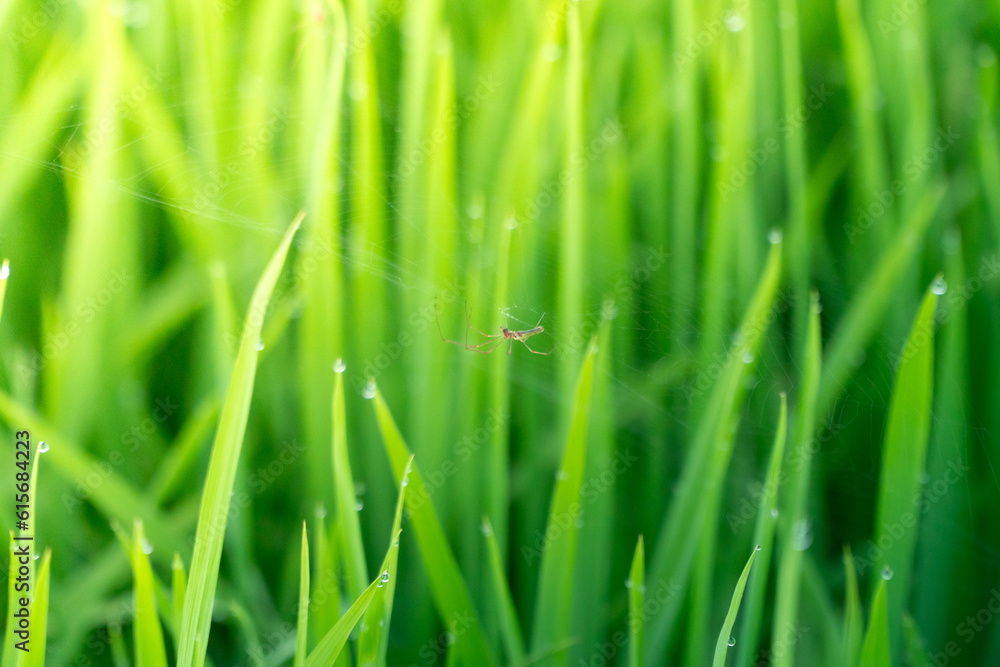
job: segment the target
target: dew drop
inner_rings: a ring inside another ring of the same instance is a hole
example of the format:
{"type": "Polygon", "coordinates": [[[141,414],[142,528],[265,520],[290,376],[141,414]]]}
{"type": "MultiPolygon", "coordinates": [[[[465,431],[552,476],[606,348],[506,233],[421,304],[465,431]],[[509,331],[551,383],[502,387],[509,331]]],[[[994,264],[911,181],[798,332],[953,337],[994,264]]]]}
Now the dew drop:
{"type": "Polygon", "coordinates": [[[8,278],[10,274],[9,262],[5,260],[0,268],[0,281],[8,278]]]}
{"type": "Polygon", "coordinates": [[[334,363],[332,367],[333,371],[337,373],[344,373],[346,369],[346,365],[342,358],[338,358],[334,363]]]}
{"type": "Polygon", "coordinates": [[[364,503],[360,501],[357,501],[355,505],[355,511],[356,511],[360,512],[363,508],[364,507],[364,503]]]}
{"type": "Polygon", "coordinates": [[[44,441],[40,441],[38,447],[38,452],[40,453],[44,453],[48,451],[49,451],[49,447],[48,443],[44,441]]]}
{"type": "Polygon", "coordinates": [[[633,587],[633,583],[631,579],[629,578],[625,580],[625,587],[629,589],[633,587]]]}
{"type": "Polygon", "coordinates": [[[141,545],[141,549],[144,554],[148,555],[154,552],[154,547],[147,539],[143,538],[141,545]]]}
{"type": "Polygon", "coordinates": [[[932,284],[931,289],[933,293],[940,296],[945,294],[947,290],[947,284],[943,277],[939,275],[932,284]]]}
{"type": "Polygon", "coordinates": [[[555,62],[562,56],[562,49],[558,44],[552,43],[547,43],[542,50],[542,56],[545,61],[550,62],[555,62]]]}
{"type": "Polygon", "coordinates": [[[517,228],[519,224],[517,218],[514,216],[509,216],[504,222],[504,227],[509,230],[513,230],[517,228]]]}
{"type": "Polygon", "coordinates": [[[881,573],[882,579],[887,581],[891,580],[894,574],[892,569],[887,565],[883,569],[881,573]]]}
{"type": "Polygon", "coordinates": [[[805,551],[810,547],[813,541],[813,536],[810,523],[806,518],[798,521],[793,525],[791,538],[792,544],[792,548],[796,551],[805,551]]]}
{"type": "Polygon", "coordinates": [[[408,476],[407,476],[403,478],[401,482],[401,486],[405,487],[408,486],[408,476]]]}
{"type": "Polygon", "coordinates": [[[261,351],[265,348],[263,341],[259,340],[256,345],[256,350],[261,351]]]}
{"type": "Polygon", "coordinates": [[[755,550],[756,552],[760,552],[762,547],[758,544],[757,546],[756,544],[755,550]]]}
{"type": "Polygon", "coordinates": [[[569,478],[569,473],[562,469],[556,471],[555,476],[556,480],[561,481],[565,480],[569,478]]]}
{"type": "Polygon", "coordinates": [[[777,228],[773,228],[768,235],[768,240],[770,244],[775,245],[781,243],[783,239],[783,234],[781,230],[777,228]]]}
{"type": "Polygon", "coordinates": [[[327,511],[324,505],[321,503],[316,506],[315,511],[315,517],[321,519],[325,518],[327,515],[327,511]]]}
{"type": "Polygon", "coordinates": [[[777,519],[779,515],[779,511],[777,508],[773,508],[770,513],[772,518],[777,519]]]}
{"type": "Polygon", "coordinates": [[[474,202],[469,204],[466,211],[467,216],[471,219],[475,220],[481,218],[483,215],[483,207],[479,202],[474,202]]]}
{"type": "Polygon", "coordinates": [[[742,15],[738,12],[732,12],[726,16],[724,20],[726,27],[729,31],[734,33],[742,31],[746,27],[746,22],[742,15]]]}
{"type": "Polygon", "coordinates": [[[33,560],[38,560],[40,556],[40,554],[36,553],[32,556],[33,560]]]}
{"type": "Polygon", "coordinates": [[[488,536],[492,536],[493,532],[491,525],[487,521],[483,521],[480,528],[483,535],[488,536]]]}
{"type": "Polygon", "coordinates": [[[728,646],[732,647],[733,646],[734,646],[736,642],[735,638],[731,636],[728,641],[728,646]]]}
{"type": "Polygon", "coordinates": [[[744,364],[751,364],[754,360],[754,354],[748,350],[741,355],[741,359],[744,364]]]}
{"type": "Polygon", "coordinates": [[[376,384],[374,380],[369,380],[362,392],[363,397],[367,399],[373,399],[376,394],[376,384]]]}
{"type": "Polygon", "coordinates": [[[389,575],[388,569],[381,574],[380,581],[384,583],[388,582],[390,578],[390,573],[389,575]]]}

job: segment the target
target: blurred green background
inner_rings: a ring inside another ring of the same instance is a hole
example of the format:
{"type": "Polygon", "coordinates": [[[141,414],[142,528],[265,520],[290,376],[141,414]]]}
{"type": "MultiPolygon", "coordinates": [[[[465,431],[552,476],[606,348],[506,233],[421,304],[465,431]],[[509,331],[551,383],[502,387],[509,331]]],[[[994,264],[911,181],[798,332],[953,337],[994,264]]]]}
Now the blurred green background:
{"type": "MultiPolygon", "coordinates": [[[[370,401],[377,385],[411,450],[459,566],[495,664],[518,664],[483,529],[489,525],[528,655],[538,664],[627,664],[636,648],[623,640],[631,588],[625,586],[637,538],[645,536],[647,599],[667,593],[645,623],[645,664],[707,665],[739,572],[761,542],[729,653],[739,665],[1000,665],[1000,625],[990,607],[1000,585],[1000,380],[1000,147],[996,134],[1000,2],[891,0],[540,1],[252,0],[0,0],[0,253],[11,261],[0,331],[0,416],[8,443],[25,427],[51,445],[40,461],[35,549],[52,548],[47,654],[56,665],[129,665],[134,607],[129,557],[115,535],[143,519],[157,579],[168,583],[175,552],[190,567],[201,492],[245,317],[263,325],[256,384],[231,505],[208,655],[214,665],[287,664],[294,653],[301,522],[306,521],[314,551],[313,591],[339,579],[334,600],[312,616],[311,646],[350,603],[331,452],[334,367],[343,359],[348,445],[368,572],[381,562],[398,490],[370,401]],[[544,570],[564,452],[584,455],[579,514],[555,533],[571,533],[576,554],[544,570]],[[266,312],[247,311],[253,285],[299,210],[307,214],[266,312]],[[890,658],[857,654],[878,582],[886,582],[890,658]],[[585,448],[571,430],[575,389],[589,341],[597,337],[585,448]],[[540,323],[546,330],[522,343],[483,354],[441,340],[484,342],[483,335],[540,323]],[[544,630],[544,590],[565,585],[572,594],[565,627],[544,630]],[[787,444],[774,440],[784,393],[788,396],[787,444]],[[912,525],[893,510],[912,506],[912,525]]],[[[459,650],[466,628],[434,610],[431,570],[404,519],[388,665],[469,664],[459,650]]],[[[1,492],[0,527],[14,528],[13,490],[1,492]]],[[[14,479],[13,455],[0,459],[0,479],[14,479]]]]}

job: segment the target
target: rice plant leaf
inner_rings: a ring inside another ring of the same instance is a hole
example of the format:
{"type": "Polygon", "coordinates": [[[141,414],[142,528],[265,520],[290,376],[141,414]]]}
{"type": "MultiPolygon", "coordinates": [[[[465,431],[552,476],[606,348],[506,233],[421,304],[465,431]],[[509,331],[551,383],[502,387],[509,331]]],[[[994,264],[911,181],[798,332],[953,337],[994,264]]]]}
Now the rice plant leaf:
{"type": "Polygon", "coordinates": [[[303,521],[300,557],[300,577],[296,640],[296,648],[294,662],[295,667],[303,667],[307,656],[308,623],[309,611],[310,587],[309,550],[306,525],[303,521]]]}
{"type": "Polygon", "coordinates": [[[404,465],[399,481],[400,487],[393,527],[390,536],[389,547],[378,574],[375,579],[319,643],[305,661],[304,667],[327,667],[337,660],[355,625],[364,616],[369,630],[363,628],[359,643],[359,664],[372,664],[382,650],[381,659],[384,663],[384,653],[388,630],[388,616],[391,612],[391,601],[386,606],[386,597],[391,595],[392,591],[389,586],[394,578],[398,556],[400,527],[406,488],[411,481],[407,478],[412,462],[412,455],[404,465]],[[375,617],[368,615],[372,610],[378,610],[375,617]]]}
{"type": "Polygon", "coordinates": [[[845,609],[843,647],[845,665],[856,665],[861,647],[863,624],[863,613],[860,600],[857,573],[853,556],[849,546],[845,546],[844,550],[845,584],[845,609]]]}
{"type": "MultiPolygon", "coordinates": [[[[462,656],[464,664],[489,665],[493,662],[466,584],[433,506],[429,492],[418,467],[414,464],[409,476],[406,506],[419,550],[427,573],[436,609],[446,627],[462,622],[466,631],[456,638],[456,649],[462,656]]],[[[380,392],[376,391],[374,402],[377,420],[391,467],[397,479],[397,483],[401,483],[411,455],[380,392]]]]}
{"type": "Polygon", "coordinates": [[[703,515],[707,505],[706,494],[721,494],[724,476],[731,456],[733,439],[731,433],[745,394],[742,383],[752,364],[745,363],[745,359],[757,359],[762,338],[774,316],[773,307],[781,272],[781,243],[775,243],[739,329],[736,342],[731,350],[721,376],[712,386],[705,410],[696,428],[676,492],[663,520],[663,527],[647,572],[648,587],[662,587],[671,592],[656,613],[646,619],[646,665],[661,664],[665,658],[673,627],[677,620],[684,596],[677,589],[690,573],[700,532],[709,522],[703,515]]]}
{"type": "Polygon", "coordinates": [[[938,297],[933,286],[927,292],[899,358],[899,364],[889,408],[882,458],[876,516],[874,543],[887,546],[878,555],[872,554],[860,563],[878,571],[887,568],[892,572],[895,593],[888,603],[888,622],[894,650],[902,647],[902,614],[909,596],[912,568],[920,517],[919,506],[913,502],[921,493],[921,478],[925,471],[933,390],[935,315],[938,297]]]}
{"type": "Polygon", "coordinates": [[[178,647],[178,666],[183,667],[200,667],[204,664],[230,501],[252,397],[260,334],[265,313],[293,237],[303,218],[301,213],[290,226],[254,290],[239,350],[221,415],[219,427],[213,446],[199,517],[178,647]]]}
{"type": "Polygon", "coordinates": [[[635,550],[629,576],[629,618],[628,622],[629,638],[629,646],[628,663],[629,667],[642,667],[644,656],[644,637],[645,575],[643,538],[640,534],[635,550]]]}
{"type": "MultiPolygon", "coordinates": [[[[366,613],[358,643],[358,664],[367,667],[374,665],[384,665],[397,575],[398,548],[393,548],[390,552],[378,575],[383,588],[366,613]]],[[[402,476],[390,539],[394,540],[398,539],[404,506],[405,492],[408,485],[413,458],[411,455],[402,476]]]]}
{"type": "Polygon", "coordinates": [[[368,578],[358,514],[356,507],[357,500],[348,452],[343,373],[336,373],[332,403],[333,435],[332,446],[333,470],[336,498],[336,508],[339,536],[349,595],[353,598],[359,596],[368,578]]]}
{"type": "Polygon", "coordinates": [[[757,570],[750,580],[746,595],[747,599],[740,642],[737,652],[737,659],[735,664],[749,667],[758,646],[764,600],[767,587],[776,521],[774,514],[777,508],[779,492],[784,479],[783,465],[787,428],[787,396],[782,392],[778,423],[771,451],[763,493],[763,498],[760,503],[754,534],[754,543],[761,545],[757,570]]]}
{"type": "Polygon", "coordinates": [[[31,633],[30,650],[26,652],[18,651],[19,662],[24,667],[44,667],[46,655],[46,638],[48,626],[48,620],[51,561],[51,550],[47,548],[42,559],[35,582],[30,608],[31,626],[31,633]]]}
{"type": "Polygon", "coordinates": [[[890,667],[890,642],[887,609],[887,592],[886,581],[880,578],[871,606],[869,622],[862,646],[859,667],[890,667]]]}
{"type": "Polygon", "coordinates": [[[135,623],[133,627],[134,647],[137,667],[166,667],[167,659],[162,628],[158,617],[154,593],[154,578],[149,558],[146,552],[148,543],[140,520],[136,520],[134,524],[131,554],[134,584],[135,623]]]}
{"type": "MultiPolygon", "coordinates": [[[[570,625],[572,578],[576,562],[577,523],[581,515],[581,492],[585,471],[588,421],[595,359],[597,354],[596,336],[591,342],[579,373],[570,416],[569,431],[550,506],[539,570],[539,580],[532,639],[533,651],[542,650],[568,637],[570,625]]],[[[526,554],[530,562],[540,556],[535,551],[526,554]]]]}
{"type": "Polygon", "coordinates": [[[526,660],[524,642],[516,611],[504,570],[504,566],[498,543],[489,519],[484,516],[482,525],[488,551],[490,570],[489,575],[492,587],[492,597],[497,607],[496,612],[500,625],[500,633],[510,667],[522,667],[526,660]]]}
{"type": "MultiPolygon", "coordinates": [[[[179,554],[175,552],[172,564],[172,586],[173,608],[174,617],[173,622],[173,626],[175,633],[179,633],[182,623],[184,604],[186,589],[186,574],[183,562],[179,554]]],[[[174,638],[175,642],[175,649],[180,635],[175,634],[174,638]]]]}
{"type": "Polygon", "coordinates": [[[791,667],[794,663],[794,646],[783,646],[783,650],[778,651],[786,633],[793,632],[797,623],[804,553],[797,541],[796,531],[809,530],[808,494],[811,471],[811,460],[814,455],[816,412],[821,373],[821,349],[820,312],[818,294],[812,293],[809,321],[803,354],[799,395],[798,416],[796,421],[792,457],[793,462],[788,471],[788,492],[782,511],[778,577],[773,626],[777,629],[772,638],[772,652],[776,667],[791,667]]]}
{"type": "Polygon", "coordinates": [[[9,557],[7,609],[5,629],[3,658],[0,664],[4,667],[13,667],[16,663],[17,650],[13,647],[17,640],[14,634],[15,624],[10,612],[15,609],[16,603],[19,597],[15,588],[17,578],[18,558],[15,554],[15,544],[14,533],[10,530],[9,537],[9,546],[8,553],[9,557]]]}
{"type": "Polygon", "coordinates": [[[713,667],[725,667],[726,657],[731,640],[731,634],[743,595],[746,584],[755,558],[761,547],[757,545],[751,555],[736,585],[728,612],[717,640],[713,663],[713,667]]]}
{"type": "Polygon", "coordinates": [[[946,188],[939,184],[928,188],[910,216],[901,227],[865,280],[859,287],[831,340],[823,363],[824,367],[820,388],[817,416],[821,420],[829,414],[854,368],[854,362],[872,338],[899,286],[899,282],[918,254],[928,228],[944,197],[946,188]]]}
{"type": "Polygon", "coordinates": [[[3,308],[8,279],[10,274],[10,269],[9,260],[5,258],[0,266],[0,318],[2,318],[3,308]]]}

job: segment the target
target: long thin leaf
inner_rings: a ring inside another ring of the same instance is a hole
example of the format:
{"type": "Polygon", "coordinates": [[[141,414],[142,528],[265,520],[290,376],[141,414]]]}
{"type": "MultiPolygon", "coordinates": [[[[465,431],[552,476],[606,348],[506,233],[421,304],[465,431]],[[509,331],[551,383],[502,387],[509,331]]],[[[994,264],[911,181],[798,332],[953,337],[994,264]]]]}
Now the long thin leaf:
{"type": "Polygon", "coordinates": [[[347,590],[351,597],[357,597],[364,588],[368,578],[360,529],[360,524],[356,507],[357,501],[348,451],[344,392],[343,373],[339,371],[336,375],[332,401],[333,429],[332,452],[338,530],[347,582],[347,590]]]}
{"type": "Polygon", "coordinates": [[[541,651],[569,637],[571,605],[572,577],[576,562],[577,523],[582,512],[581,493],[585,471],[588,421],[595,359],[597,354],[597,338],[591,341],[578,376],[570,418],[569,431],[563,456],[559,467],[549,512],[539,570],[539,583],[532,640],[533,651],[541,651]]]}
{"type": "MultiPolygon", "coordinates": [[[[418,466],[413,465],[408,482],[410,488],[407,498],[407,507],[419,550],[429,579],[436,609],[446,627],[461,623],[466,630],[456,637],[456,649],[462,653],[464,664],[491,665],[492,661],[476,610],[472,603],[469,592],[431,501],[431,494],[427,489],[418,466]]],[[[411,455],[380,392],[376,391],[373,404],[387,454],[398,484],[402,482],[411,455]]]]}
{"type": "Polygon", "coordinates": [[[134,525],[131,556],[134,580],[135,623],[133,629],[134,648],[137,667],[167,667],[167,658],[162,629],[157,613],[154,591],[154,578],[147,552],[149,544],[144,534],[141,521],[137,520],[134,525]]]}
{"type": "Polygon", "coordinates": [[[505,574],[503,561],[495,534],[488,518],[483,516],[483,531],[487,544],[488,554],[490,562],[490,579],[492,586],[492,596],[497,606],[496,614],[499,619],[501,637],[507,654],[509,667],[522,667],[525,663],[525,646],[514,604],[505,574]]]}
{"type": "Polygon", "coordinates": [[[301,213],[290,226],[254,290],[238,354],[220,419],[219,428],[215,439],[203,494],[184,608],[178,652],[178,666],[183,667],[202,667],[205,660],[228,512],[252,397],[261,329],[271,294],[278,279],[293,237],[303,218],[301,213]]]}
{"type": "Polygon", "coordinates": [[[731,631],[736,619],[743,593],[755,558],[761,547],[757,545],[751,555],[736,585],[729,609],[717,640],[713,662],[713,667],[724,667],[729,646],[732,645],[731,631]]]}
{"type": "Polygon", "coordinates": [[[877,588],[871,606],[869,622],[862,646],[859,667],[890,667],[890,642],[887,609],[887,589],[885,580],[879,578],[877,588]]]}
{"type": "Polygon", "coordinates": [[[303,667],[307,656],[308,622],[309,616],[310,580],[309,571],[309,550],[306,525],[303,521],[300,555],[300,575],[295,657],[294,662],[295,667],[303,667]]]}
{"type": "Polygon", "coordinates": [[[644,646],[645,575],[643,538],[640,534],[634,553],[629,578],[629,614],[628,618],[629,640],[629,646],[628,663],[629,667],[639,667],[643,666],[644,646]]]}

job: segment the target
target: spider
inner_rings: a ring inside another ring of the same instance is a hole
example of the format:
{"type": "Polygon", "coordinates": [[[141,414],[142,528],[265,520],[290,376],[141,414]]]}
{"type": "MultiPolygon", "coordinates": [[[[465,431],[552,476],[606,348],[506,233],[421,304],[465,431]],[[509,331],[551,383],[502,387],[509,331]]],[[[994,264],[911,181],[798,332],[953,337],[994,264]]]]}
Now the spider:
{"type": "Polygon", "coordinates": [[[544,312],[534,327],[524,330],[512,330],[505,326],[501,328],[501,334],[488,334],[472,327],[467,313],[466,341],[464,343],[447,339],[444,337],[439,318],[439,309],[436,305],[435,312],[440,337],[443,342],[464,346],[468,350],[472,350],[484,354],[490,354],[505,342],[510,340],[507,355],[511,355],[514,340],[521,342],[532,354],[549,355],[553,351],[545,352],[537,351],[531,348],[526,341],[532,336],[541,333],[545,330],[540,324],[545,314],[544,312]],[[468,333],[470,329],[488,339],[484,342],[473,345],[468,344],[468,333]],[[480,349],[492,345],[486,349],[480,349]]]}

